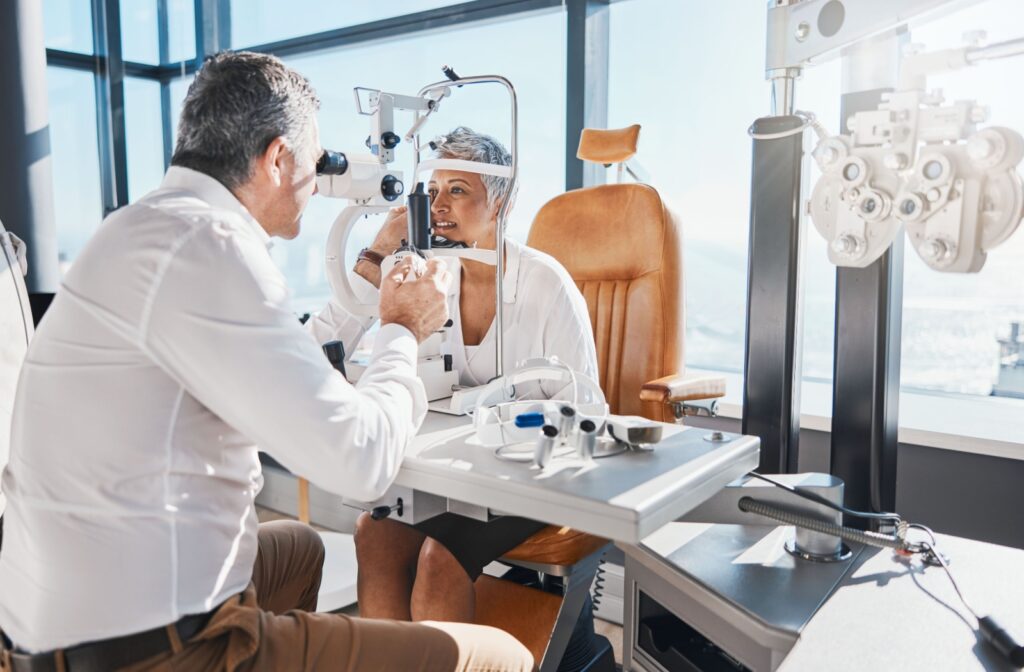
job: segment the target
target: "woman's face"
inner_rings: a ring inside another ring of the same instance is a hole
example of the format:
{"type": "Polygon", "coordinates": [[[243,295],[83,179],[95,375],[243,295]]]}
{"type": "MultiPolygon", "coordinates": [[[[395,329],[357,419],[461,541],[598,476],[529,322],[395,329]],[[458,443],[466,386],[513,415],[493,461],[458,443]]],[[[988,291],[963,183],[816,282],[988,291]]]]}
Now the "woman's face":
{"type": "Polygon", "coordinates": [[[434,233],[450,240],[485,249],[494,249],[498,204],[488,208],[486,191],[480,174],[450,170],[434,170],[428,187],[431,198],[431,213],[434,233]]]}

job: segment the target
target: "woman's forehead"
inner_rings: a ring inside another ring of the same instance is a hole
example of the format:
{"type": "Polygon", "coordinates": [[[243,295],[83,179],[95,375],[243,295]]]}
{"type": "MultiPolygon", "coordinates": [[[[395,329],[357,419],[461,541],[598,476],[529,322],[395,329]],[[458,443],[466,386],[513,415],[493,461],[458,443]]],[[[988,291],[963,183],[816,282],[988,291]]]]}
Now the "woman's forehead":
{"type": "Polygon", "coordinates": [[[479,174],[470,172],[444,169],[437,169],[432,172],[430,179],[430,183],[440,185],[455,182],[464,182],[471,186],[477,186],[482,185],[482,180],[479,174]]]}

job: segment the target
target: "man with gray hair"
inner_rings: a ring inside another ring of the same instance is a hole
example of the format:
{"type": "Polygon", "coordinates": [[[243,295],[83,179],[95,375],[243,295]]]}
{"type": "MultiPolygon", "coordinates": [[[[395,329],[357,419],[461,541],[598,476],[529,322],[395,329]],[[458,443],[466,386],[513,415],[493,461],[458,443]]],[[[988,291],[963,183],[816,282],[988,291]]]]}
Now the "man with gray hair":
{"type": "Polygon", "coordinates": [[[8,499],[0,577],[0,670],[381,670],[529,670],[533,662],[526,649],[503,631],[472,625],[376,621],[314,613],[324,553],[318,534],[291,521],[258,526],[253,501],[263,481],[256,446],[323,489],[369,501],[381,495],[397,474],[404,451],[426,412],[425,393],[415,374],[417,344],[447,320],[448,272],[436,262],[400,264],[380,282],[381,327],[368,370],[354,388],[335,370],[289,308],[287,284],[268,254],[271,237],[293,238],[315,186],[316,161],[321,152],[316,121],[317,97],[308,82],[271,55],[223,52],[206,61],[186,95],[172,166],[158,189],[108,217],[69,270],[26,355],[15,403],[10,461],[2,480],[8,499]]]}

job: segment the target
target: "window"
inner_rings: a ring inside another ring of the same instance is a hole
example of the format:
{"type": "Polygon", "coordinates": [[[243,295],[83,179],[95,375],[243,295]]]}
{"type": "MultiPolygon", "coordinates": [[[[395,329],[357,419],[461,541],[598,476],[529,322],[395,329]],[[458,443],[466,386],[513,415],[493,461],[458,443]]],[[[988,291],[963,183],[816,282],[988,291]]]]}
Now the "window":
{"type": "Polygon", "coordinates": [[[157,0],[120,0],[120,14],[123,60],[150,64],[160,64],[157,0]]]}
{"type": "Polygon", "coordinates": [[[102,219],[102,207],[97,140],[97,127],[93,73],[49,66],[47,73],[55,210],[59,256],[62,270],[73,260],[102,219]]]}
{"type": "Polygon", "coordinates": [[[738,0],[726,3],[686,3],[669,0],[629,0],[610,6],[609,127],[616,128],[638,123],[642,125],[638,157],[665,201],[682,219],[685,244],[687,323],[686,334],[687,366],[742,372],[743,364],[750,187],[751,141],[745,132],[754,119],[769,113],[770,93],[764,77],[766,3],[761,0],[738,0]],[[729,25],[729,40],[707,27],[729,25]]]}
{"type": "MultiPolygon", "coordinates": [[[[462,75],[500,73],[511,80],[519,96],[520,189],[508,225],[508,235],[524,242],[534,215],[545,202],[564,190],[564,13],[556,11],[491,24],[464,26],[450,31],[287,58],[288,64],[311,79],[322,101],[319,119],[322,146],[348,152],[366,153],[363,141],[369,132],[369,118],[356,114],[352,90],[356,86],[367,86],[397,93],[415,94],[423,85],[443,79],[440,66],[449,63],[462,75]],[[515,39],[517,49],[494,49],[490,46],[515,39]]],[[[314,196],[304,216],[303,231],[295,241],[275,242],[273,252],[283,267],[294,294],[297,309],[319,308],[330,294],[324,271],[324,245],[332,223],[346,202],[314,196]]],[[[454,92],[423,130],[423,138],[428,138],[463,124],[509,144],[509,110],[506,91],[495,85],[470,87],[454,92]]],[[[359,249],[370,243],[380,223],[369,221],[353,234],[347,254],[350,265],[359,249]]],[[[411,149],[400,144],[394,168],[405,171],[407,182],[411,179],[411,149]]],[[[396,112],[396,127],[403,134],[412,121],[411,112],[396,112]]]]}
{"type": "Polygon", "coordinates": [[[166,0],[168,16],[168,51],[166,62],[172,63],[193,60],[196,56],[195,4],[194,0],[166,0]]]}
{"type": "Polygon", "coordinates": [[[161,119],[160,85],[158,81],[136,78],[125,78],[125,114],[127,149],[129,200],[134,201],[159,186],[164,170],[163,137],[161,119]]]}
{"type": "MultiPolygon", "coordinates": [[[[809,217],[804,216],[802,227],[802,248],[800,265],[803,276],[802,369],[803,383],[801,401],[803,413],[826,416],[831,414],[831,382],[833,377],[835,321],[836,269],[827,258],[827,243],[818,233],[809,217]]],[[[839,133],[841,121],[841,61],[836,59],[806,69],[796,85],[795,109],[813,112],[829,133],[839,133]]],[[[818,165],[809,155],[817,141],[817,134],[808,131],[805,141],[807,153],[803,167],[807,189],[803,196],[804,201],[809,198],[811,189],[821,175],[818,165]]]]}
{"type": "Polygon", "coordinates": [[[384,3],[373,0],[346,0],[342,2],[324,2],[320,0],[291,0],[285,3],[278,0],[230,0],[232,45],[249,46],[274,42],[295,37],[379,20],[432,9],[454,4],[456,0],[394,0],[384,3]]]}
{"type": "MultiPolygon", "coordinates": [[[[751,142],[744,131],[755,118],[769,113],[769,93],[764,79],[765,3],[755,0],[732,3],[678,3],[665,0],[625,0],[611,5],[609,124],[613,128],[639,122],[642,126],[639,157],[668,204],[681,215],[684,227],[687,286],[687,365],[741,373],[743,356],[751,142]],[[726,25],[739,32],[724,42],[710,26],[726,25]],[[740,23],[730,19],[738,14],[748,18],[740,23]],[[665,80],[663,73],[678,73],[665,80]]],[[[1010,322],[1024,320],[1024,286],[1018,272],[1024,262],[1024,233],[1020,232],[990,254],[984,270],[974,275],[941,274],[926,268],[910,245],[906,246],[903,322],[901,425],[977,435],[983,428],[939,427],[933,422],[944,394],[965,394],[996,409],[1006,405],[987,400],[997,376],[1000,338],[1009,334],[1010,322]]],[[[825,244],[807,217],[803,230],[803,413],[830,415],[835,311],[835,269],[827,260],[825,244]]],[[[1014,85],[1024,57],[992,62],[930,79],[931,88],[944,88],[947,100],[973,99],[992,108],[991,122],[1024,132],[1024,94],[1014,85]]],[[[1022,36],[1024,6],[1014,0],[992,0],[912,27],[911,38],[931,50],[962,46],[964,30],[988,29],[990,43],[1022,36]]],[[[806,68],[796,87],[796,108],[814,112],[830,131],[839,132],[842,64],[836,59],[806,68]]],[[[820,172],[809,156],[804,168],[812,187],[820,172]]]]}
{"type": "MultiPolygon", "coordinates": [[[[904,388],[989,395],[998,374],[999,337],[1008,335],[1011,320],[1024,320],[1024,285],[1019,278],[1024,261],[1024,230],[1018,229],[1016,234],[989,254],[984,268],[978,274],[943,274],[928,269],[908,243],[906,247],[904,294],[902,381],[904,388]]],[[[991,109],[991,118],[985,125],[1001,125],[1024,133],[1024,93],[1017,84],[1024,58],[1018,57],[981,63],[974,67],[929,78],[929,88],[943,88],[947,102],[970,98],[991,109]]],[[[913,41],[924,45],[930,50],[964,46],[964,30],[986,30],[991,43],[1024,36],[1024,7],[1016,0],[992,0],[942,17],[912,30],[913,41]]]]}
{"type": "Polygon", "coordinates": [[[44,26],[46,47],[54,49],[89,54],[94,54],[91,0],[45,0],[44,9],[44,26]]]}
{"type": "MultiPolygon", "coordinates": [[[[924,426],[949,393],[987,397],[998,375],[999,337],[1008,335],[1011,321],[1024,320],[1024,286],[1019,281],[1019,269],[1024,259],[1024,237],[1019,234],[991,252],[980,274],[942,274],[929,268],[909,246],[905,244],[904,263],[901,381],[903,392],[930,394],[912,399],[904,394],[902,424],[924,426]]],[[[834,333],[836,274],[825,258],[824,243],[808,221],[804,259],[804,380],[830,384],[834,333]]],[[[1024,93],[1004,82],[1013,81],[1021,66],[1019,58],[986,62],[974,68],[929,78],[929,88],[943,88],[947,101],[972,98],[992,109],[990,124],[1024,130],[1024,93]]],[[[987,30],[990,43],[1020,37],[1024,19],[1024,7],[1012,0],[994,0],[911,27],[911,40],[931,50],[964,46],[964,30],[987,30]]],[[[841,71],[838,59],[807,69],[797,88],[797,108],[814,112],[830,131],[838,131],[841,71]]],[[[810,161],[811,186],[819,174],[816,165],[810,161]]],[[[820,414],[820,392],[813,412],[820,414]]]]}

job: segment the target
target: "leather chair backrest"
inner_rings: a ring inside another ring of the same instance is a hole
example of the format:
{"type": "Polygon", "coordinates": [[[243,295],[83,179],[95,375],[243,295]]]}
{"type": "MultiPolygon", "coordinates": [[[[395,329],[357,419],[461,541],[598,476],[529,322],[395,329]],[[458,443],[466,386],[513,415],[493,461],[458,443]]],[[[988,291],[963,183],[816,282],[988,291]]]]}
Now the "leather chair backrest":
{"type": "Polygon", "coordinates": [[[526,244],[553,256],[568,270],[586,299],[597,348],[600,383],[613,413],[641,415],[653,419],[671,421],[668,409],[657,403],[640,401],[639,394],[642,384],[669,375],[683,373],[685,318],[681,227],[653,187],[641,184],[613,184],[580,189],[557,196],[542,207],[532,225],[526,244]]]}

